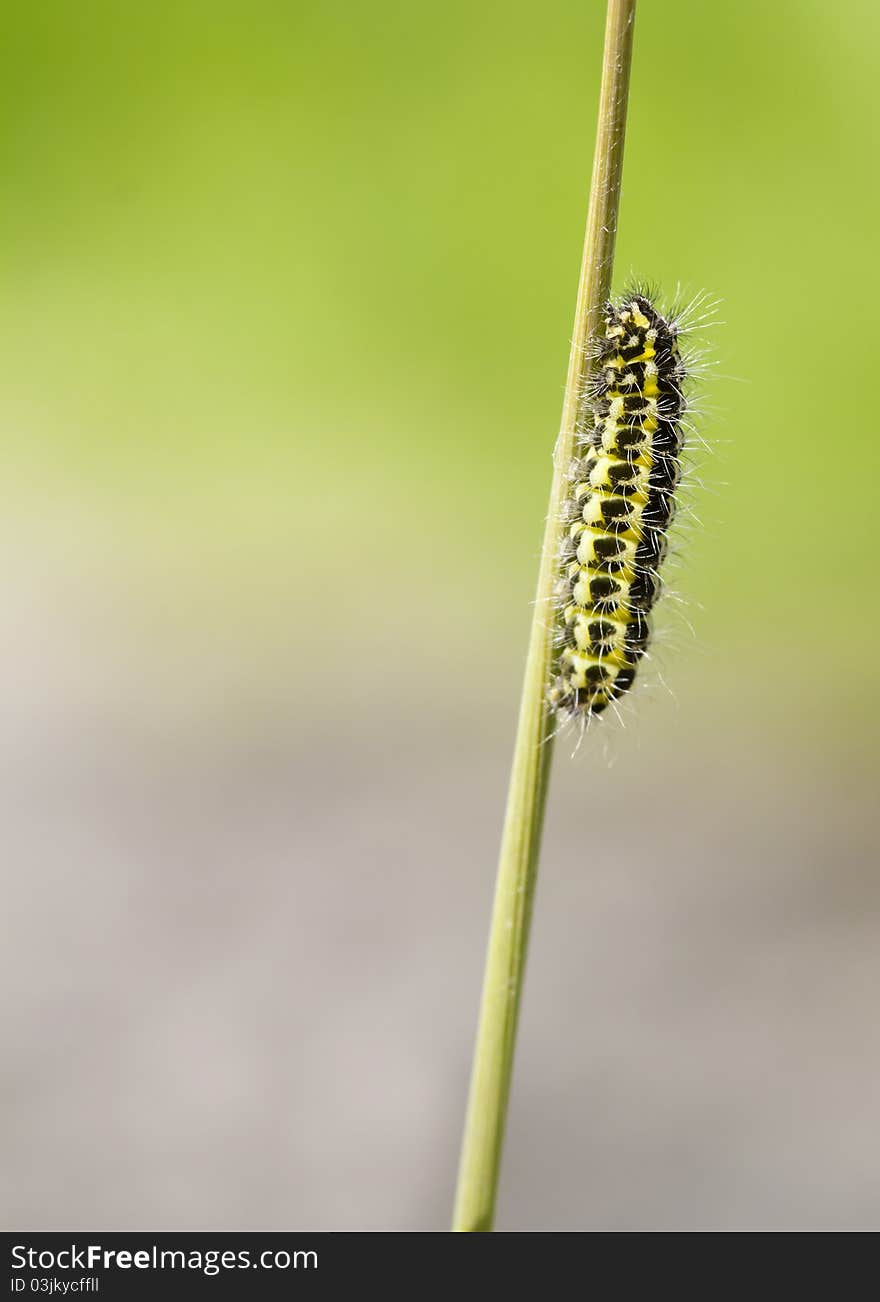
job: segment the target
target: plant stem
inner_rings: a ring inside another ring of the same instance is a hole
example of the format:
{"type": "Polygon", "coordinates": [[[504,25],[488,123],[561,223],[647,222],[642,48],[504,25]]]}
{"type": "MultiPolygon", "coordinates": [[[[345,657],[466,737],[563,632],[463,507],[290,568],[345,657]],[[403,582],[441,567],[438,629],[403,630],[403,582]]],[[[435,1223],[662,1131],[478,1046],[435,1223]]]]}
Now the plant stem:
{"type": "Polygon", "coordinates": [[[559,545],[559,522],[566,492],[581,398],[591,364],[588,343],[596,333],[603,304],[610,292],[619,202],[635,8],[636,0],[608,0],[598,123],[589,208],[561,426],[554,454],[554,467],[505,817],[460,1166],[453,1226],[455,1232],[486,1232],[492,1229],[532,905],[552,752],[554,722],[546,701],[552,652],[550,619],[559,545]]]}

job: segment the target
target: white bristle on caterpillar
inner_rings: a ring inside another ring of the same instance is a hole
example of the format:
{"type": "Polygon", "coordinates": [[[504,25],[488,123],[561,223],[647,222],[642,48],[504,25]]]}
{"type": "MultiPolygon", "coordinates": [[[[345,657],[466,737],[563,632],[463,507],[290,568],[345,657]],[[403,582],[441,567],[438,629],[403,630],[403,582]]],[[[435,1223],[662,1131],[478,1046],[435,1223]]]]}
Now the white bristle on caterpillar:
{"type": "Polygon", "coordinates": [[[682,389],[688,373],[677,342],[684,313],[666,318],[657,311],[647,292],[638,289],[605,307],[603,332],[595,345],[596,373],[586,396],[563,522],[559,580],[556,588],[554,673],[548,700],[559,715],[589,722],[630,689],[651,637],[650,613],[660,591],[659,572],[667,551],[667,531],[675,512],[684,440],[683,425],[687,403],[682,389]]]}

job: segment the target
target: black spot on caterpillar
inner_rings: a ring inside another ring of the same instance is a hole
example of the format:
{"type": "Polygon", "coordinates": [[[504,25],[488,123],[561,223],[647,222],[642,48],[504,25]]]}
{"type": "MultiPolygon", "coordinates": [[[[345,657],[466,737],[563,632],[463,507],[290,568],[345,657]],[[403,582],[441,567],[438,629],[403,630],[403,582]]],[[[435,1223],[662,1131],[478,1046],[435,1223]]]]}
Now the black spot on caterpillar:
{"type": "Polygon", "coordinates": [[[674,496],[680,475],[685,370],[679,349],[677,323],[660,315],[646,294],[636,291],[617,304],[605,304],[604,333],[597,345],[597,375],[589,394],[565,513],[555,620],[556,652],[550,702],[557,711],[586,721],[602,712],[631,686],[650,638],[650,611],[660,592],[659,570],[666,552],[666,532],[674,514],[674,496]]]}

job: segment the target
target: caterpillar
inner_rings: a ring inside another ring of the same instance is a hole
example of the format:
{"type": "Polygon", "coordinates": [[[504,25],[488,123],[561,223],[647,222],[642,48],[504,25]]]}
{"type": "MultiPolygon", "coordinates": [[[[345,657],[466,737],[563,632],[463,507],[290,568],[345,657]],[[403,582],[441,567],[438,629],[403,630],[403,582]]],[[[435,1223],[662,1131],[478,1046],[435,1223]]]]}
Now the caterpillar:
{"type": "Polygon", "coordinates": [[[677,321],[661,316],[645,293],[636,291],[604,307],[604,334],[597,343],[597,374],[588,393],[564,515],[559,580],[556,591],[554,676],[548,699],[558,713],[589,722],[631,687],[651,636],[650,613],[660,591],[659,570],[667,551],[667,529],[672,520],[681,467],[682,421],[686,405],[682,387],[686,374],[679,347],[677,321]]]}

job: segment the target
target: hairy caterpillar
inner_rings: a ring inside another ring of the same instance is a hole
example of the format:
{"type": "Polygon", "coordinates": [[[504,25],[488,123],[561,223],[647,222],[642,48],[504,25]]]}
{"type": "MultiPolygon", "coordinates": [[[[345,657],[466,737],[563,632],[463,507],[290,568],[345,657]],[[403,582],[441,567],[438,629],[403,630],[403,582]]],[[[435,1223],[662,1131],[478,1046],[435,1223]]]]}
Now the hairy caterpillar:
{"type": "Polygon", "coordinates": [[[667,549],[666,532],[675,511],[674,493],[680,477],[685,369],[679,349],[677,323],[660,315],[646,294],[637,290],[616,304],[605,304],[604,335],[597,344],[598,373],[590,391],[566,508],[557,593],[555,673],[549,699],[556,711],[587,721],[604,710],[631,686],[650,637],[650,612],[660,591],[659,569],[667,549]]]}

